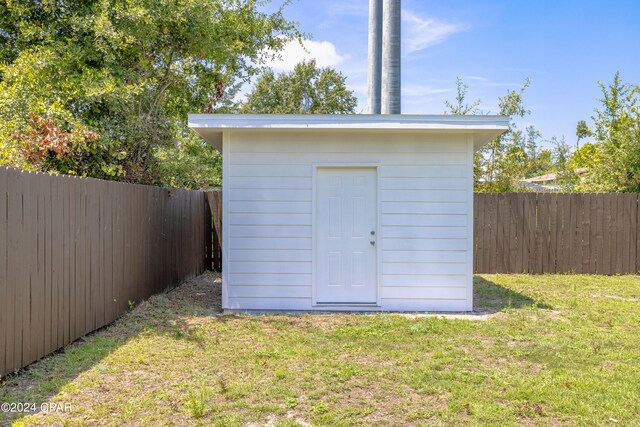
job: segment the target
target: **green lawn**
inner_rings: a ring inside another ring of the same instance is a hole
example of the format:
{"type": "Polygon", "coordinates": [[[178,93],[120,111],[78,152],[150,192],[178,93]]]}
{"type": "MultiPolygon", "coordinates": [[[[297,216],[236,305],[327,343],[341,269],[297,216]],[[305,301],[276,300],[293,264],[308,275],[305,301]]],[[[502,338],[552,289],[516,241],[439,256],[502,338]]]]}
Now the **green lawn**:
{"type": "MultiPolygon", "coordinates": [[[[476,309],[489,315],[474,320],[380,314],[362,315],[336,314],[329,315],[215,316],[216,297],[207,281],[195,281],[144,303],[115,324],[5,380],[0,389],[0,402],[58,402],[71,404],[71,412],[51,412],[13,418],[17,424],[184,425],[376,425],[640,425],[640,277],[631,276],[610,277],[570,275],[484,275],[476,278],[476,309]]],[[[0,425],[11,421],[0,412],[0,425]]]]}

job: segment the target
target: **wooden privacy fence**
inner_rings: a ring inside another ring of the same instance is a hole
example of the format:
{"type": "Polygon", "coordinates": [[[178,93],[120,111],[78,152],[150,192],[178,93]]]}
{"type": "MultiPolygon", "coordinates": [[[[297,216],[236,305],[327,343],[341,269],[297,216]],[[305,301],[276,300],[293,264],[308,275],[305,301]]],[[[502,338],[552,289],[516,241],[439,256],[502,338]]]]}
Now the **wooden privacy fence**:
{"type": "Polygon", "coordinates": [[[92,331],[112,322],[129,308],[129,302],[138,302],[154,294],[165,290],[205,270],[205,193],[104,181],[93,179],[24,172],[0,167],[0,376],[26,365],[92,331]]]}
{"type": "Polygon", "coordinates": [[[578,194],[538,193],[477,193],[474,198],[474,272],[479,273],[529,273],[628,274],[636,274],[640,268],[640,234],[637,229],[640,224],[639,193],[578,194]]]}
{"type": "Polygon", "coordinates": [[[207,268],[213,271],[222,272],[222,193],[220,190],[206,191],[207,210],[206,225],[206,245],[207,251],[206,256],[207,264],[207,268]]]}

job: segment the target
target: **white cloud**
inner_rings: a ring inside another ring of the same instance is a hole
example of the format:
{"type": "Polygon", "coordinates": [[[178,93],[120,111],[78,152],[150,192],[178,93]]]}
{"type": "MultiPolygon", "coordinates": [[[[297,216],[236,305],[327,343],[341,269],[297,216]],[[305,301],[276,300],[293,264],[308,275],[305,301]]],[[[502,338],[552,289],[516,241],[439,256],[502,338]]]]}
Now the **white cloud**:
{"type": "Polygon", "coordinates": [[[468,76],[463,76],[462,79],[465,80],[470,80],[482,82],[488,82],[488,79],[484,77],[470,75],[468,76]]]}
{"type": "Polygon", "coordinates": [[[402,18],[405,26],[404,49],[409,53],[416,52],[440,43],[450,36],[465,29],[464,25],[442,21],[431,17],[421,17],[408,10],[402,10],[402,18]]]}
{"type": "Polygon", "coordinates": [[[469,75],[470,76],[463,76],[462,79],[464,81],[470,81],[477,82],[473,85],[480,87],[498,88],[503,87],[516,87],[521,85],[517,83],[501,82],[494,82],[485,77],[469,75]]]}
{"type": "Polygon", "coordinates": [[[439,88],[427,85],[413,84],[407,84],[402,86],[402,97],[421,97],[452,92],[452,89],[448,88],[439,88]]]}
{"type": "Polygon", "coordinates": [[[299,42],[294,40],[286,44],[283,50],[278,53],[280,57],[266,63],[265,65],[279,71],[291,71],[296,65],[303,60],[315,59],[319,67],[334,67],[349,59],[349,55],[343,55],[339,54],[334,44],[328,41],[321,41],[303,40],[304,48],[299,42]]]}

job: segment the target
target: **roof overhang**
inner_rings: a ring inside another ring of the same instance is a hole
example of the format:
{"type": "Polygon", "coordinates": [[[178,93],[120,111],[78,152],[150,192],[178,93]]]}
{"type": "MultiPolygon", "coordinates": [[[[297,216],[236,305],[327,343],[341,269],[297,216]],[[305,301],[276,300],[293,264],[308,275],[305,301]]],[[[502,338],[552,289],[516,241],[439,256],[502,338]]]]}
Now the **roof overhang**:
{"type": "Polygon", "coordinates": [[[297,131],[319,130],[348,132],[357,131],[393,132],[394,133],[411,131],[435,134],[463,134],[472,136],[476,150],[507,130],[510,117],[490,115],[472,115],[466,116],[444,115],[283,115],[258,114],[190,114],[188,118],[188,126],[221,152],[223,131],[232,130],[236,131],[251,130],[274,131],[292,130],[297,131]]]}

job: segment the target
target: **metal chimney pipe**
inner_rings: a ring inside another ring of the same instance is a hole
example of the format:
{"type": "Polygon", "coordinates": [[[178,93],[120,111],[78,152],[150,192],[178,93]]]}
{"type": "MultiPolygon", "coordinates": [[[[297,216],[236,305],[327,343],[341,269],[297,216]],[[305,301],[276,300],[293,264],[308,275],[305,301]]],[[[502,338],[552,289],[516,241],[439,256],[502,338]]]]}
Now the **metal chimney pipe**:
{"type": "Polygon", "coordinates": [[[381,99],[382,103],[381,114],[401,114],[401,0],[383,0],[382,58],[382,90],[381,99]]]}
{"type": "Polygon", "coordinates": [[[382,83],[381,79],[382,73],[382,33],[383,11],[383,0],[369,0],[369,25],[368,78],[368,114],[381,114],[381,97],[382,83]]]}

